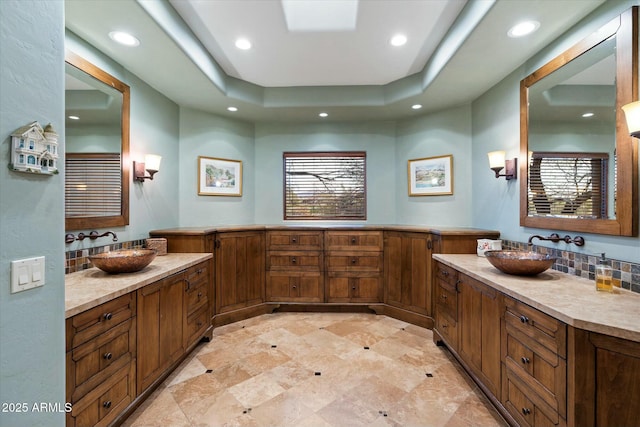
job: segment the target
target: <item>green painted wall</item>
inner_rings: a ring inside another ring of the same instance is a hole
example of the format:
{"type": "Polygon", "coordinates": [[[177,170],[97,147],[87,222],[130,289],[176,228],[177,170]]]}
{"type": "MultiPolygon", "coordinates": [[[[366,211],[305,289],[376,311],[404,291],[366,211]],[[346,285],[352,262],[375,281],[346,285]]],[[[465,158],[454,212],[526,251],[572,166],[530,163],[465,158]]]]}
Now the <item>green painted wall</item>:
{"type": "Polygon", "coordinates": [[[18,128],[36,120],[43,126],[50,122],[59,134],[60,152],[64,147],[64,80],[63,75],[64,37],[63,24],[64,2],[21,1],[1,0],[0,6],[0,127],[0,244],[0,404],[18,403],[24,412],[17,412],[15,407],[8,407],[9,411],[0,413],[0,425],[4,427],[26,426],[35,427],[64,426],[65,380],[64,288],[64,236],[63,199],[64,163],[60,174],[52,176],[38,176],[10,171],[7,166],[10,161],[10,134],[18,128]],[[10,295],[10,261],[45,255],[45,286],[10,295]],[[33,405],[52,404],[54,408],[43,412],[34,411],[33,405]],[[56,404],[63,412],[55,411],[56,404]]]}

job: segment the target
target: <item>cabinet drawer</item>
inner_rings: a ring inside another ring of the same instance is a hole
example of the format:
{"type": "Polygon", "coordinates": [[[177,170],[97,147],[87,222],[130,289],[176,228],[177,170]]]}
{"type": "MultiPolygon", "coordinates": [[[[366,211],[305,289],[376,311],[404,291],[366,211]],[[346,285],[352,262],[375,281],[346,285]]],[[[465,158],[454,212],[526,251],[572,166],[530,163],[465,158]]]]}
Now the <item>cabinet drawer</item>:
{"type": "Polygon", "coordinates": [[[523,303],[516,301],[511,298],[505,298],[506,311],[505,314],[505,322],[508,328],[519,331],[561,357],[566,359],[566,325],[562,322],[523,303]]]}
{"type": "Polygon", "coordinates": [[[441,306],[437,306],[436,309],[435,327],[445,341],[450,346],[454,349],[458,348],[458,342],[457,321],[452,317],[445,311],[443,311],[441,306]]]}
{"type": "Polygon", "coordinates": [[[320,271],[322,266],[322,254],[317,251],[310,251],[306,252],[302,251],[269,251],[267,255],[267,270],[271,271],[278,270],[282,270],[293,271],[297,270],[316,271],[320,271]]]}
{"type": "Polygon", "coordinates": [[[457,309],[458,304],[457,293],[455,287],[446,282],[441,281],[443,280],[438,280],[437,283],[435,299],[436,297],[436,303],[442,311],[446,311],[452,318],[457,319],[458,314],[457,309]]]}
{"type": "Polygon", "coordinates": [[[70,383],[66,385],[71,391],[71,401],[76,402],[90,391],[98,386],[124,365],[128,365],[135,357],[136,352],[135,329],[135,318],[124,322],[84,344],[74,349],[70,354],[67,365],[68,373],[67,378],[70,383]]]}
{"type": "Polygon", "coordinates": [[[382,271],[383,261],[383,257],[382,253],[369,253],[365,254],[352,252],[333,252],[326,257],[326,269],[329,271],[359,271],[378,272],[382,271]]]}
{"type": "Polygon", "coordinates": [[[505,407],[515,419],[521,427],[542,427],[565,426],[566,422],[551,408],[545,408],[543,404],[536,403],[536,396],[526,392],[524,388],[520,387],[517,377],[507,375],[503,387],[503,402],[505,407]]]}
{"type": "Polygon", "coordinates": [[[566,361],[548,349],[519,331],[511,330],[507,326],[506,343],[506,355],[504,361],[508,377],[517,377],[520,384],[520,389],[527,391],[527,395],[541,407],[548,408],[547,412],[552,411],[566,418],[566,400],[567,380],[566,361]]]}
{"type": "Polygon", "coordinates": [[[189,347],[190,345],[199,340],[201,336],[205,333],[210,323],[210,319],[206,305],[200,308],[200,310],[193,313],[188,316],[186,324],[185,337],[185,348],[189,347]]]}
{"type": "Polygon", "coordinates": [[[208,280],[203,282],[196,282],[195,286],[191,283],[187,284],[186,297],[186,310],[187,317],[204,306],[207,306],[209,301],[208,288],[208,280]]]}
{"type": "Polygon", "coordinates": [[[320,231],[268,231],[266,237],[267,241],[266,245],[268,250],[322,250],[323,246],[323,233],[320,231]]]}
{"type": "Polygon", "coordinates": [[[186,272],[187,287],[192,288],[207,284],[211,280],[210,262],[207,261],[196,265],[189,268],[186,272]]]}
{"type": "Polygon", "coordinates": [[[383,297],[382,278],[379,273],[357,273],[357,274],[346,272],[327,272],[327,290],[328,294],[327,298],[328,302],[381,302],[383,297]]]}
{"type": "Polygon", "coordinates": [[[130,363],[120,369],[111,376],[99,387],[93,390],[77,403],[74,403],[67,425],[79,427],[94,426],[105,426],[110,425],[115,418],[132,402],[135,397],[135,363],[130,363]]]}
{"type": "Polygon", "coordinates": [[[136,298],[135,291],[100,305],[70,318],[66,322],[66,350],[68,351],[88,341],[122,322],[135,316],[136,298]]]}
{"type": "Polygon", "coordinates": [[[383,245],[383,235],[381,231],[327,231],[325,234],[325,248],[328,250],[335,250],[346,251],[350,250],[365,251],[382,251],[383,245]]]}
{"type": "Polygon", "coordinates": [[[266,297],[267,301],[276,302],[282,302],[286,301],[295,302],[324,302],[324,275],[320,272],[297,272],[271,271],[267,273],[266,284],[266,297]]]}
{"type": "Polygon", "coordinates": [[[453,286],[455,286],[456,282],[458,278],[458,274],[457,270],[453,269],[453,268],[439,262],[436,265],[435,277],[440,280],[453,286]]]}

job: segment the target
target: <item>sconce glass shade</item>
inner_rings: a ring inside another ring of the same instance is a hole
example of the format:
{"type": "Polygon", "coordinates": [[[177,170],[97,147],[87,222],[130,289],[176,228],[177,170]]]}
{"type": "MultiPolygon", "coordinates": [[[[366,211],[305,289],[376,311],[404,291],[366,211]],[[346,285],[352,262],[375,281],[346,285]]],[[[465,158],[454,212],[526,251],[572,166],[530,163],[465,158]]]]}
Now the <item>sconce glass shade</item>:
{"type": "Polygon", "coordinates": [[[145,169],[148,171],[159,171],[159,169],[162,157],[157,155],[147,154],[145,157],[145,169]]]}
{"type": "Polygon", "coordinates": [[[625,105],[621,107],[625,115],[628,128],[630,135],[640,139],[640,101],[636,101],[625,105]]]}
{"type": "Polygon", "coordinates": [[[506,152],[504,151],[492,151],[494,152],[489,152],[488,155],[491,170],[492,169],[501,169],[505,167],[505,162],[506,152]]]}

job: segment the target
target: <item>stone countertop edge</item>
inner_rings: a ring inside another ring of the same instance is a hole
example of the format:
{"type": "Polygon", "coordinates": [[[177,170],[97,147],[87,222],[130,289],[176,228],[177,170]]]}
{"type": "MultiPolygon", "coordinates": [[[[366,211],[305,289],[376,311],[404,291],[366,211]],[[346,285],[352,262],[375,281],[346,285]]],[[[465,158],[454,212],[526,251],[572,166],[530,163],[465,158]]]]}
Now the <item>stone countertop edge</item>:
{"type": "Polygon", "coordinates": [[[413,225],[383,224],[352,224],[318,225],[275,224],[273,225],[239,225],[180,227],[164,229],[152,230],[148,233],[152,237],[171,235],[205,235],[217,232],[256,231],[359,231],[400,231],[422,233],[429,233],[446,236],[453,235],[457,235],[498,238],[500,232],[495,230],[489,230],[467,227],[445,227],[413,225]]]}
{"type": "Polygon", "coordinates": [[[80,313],[174,274],[213,257],[212,253],[170,253],[162,256],[158,256],[146,267],[142,270],[135,273],[109,274],[96,267],[65,275],[65,319],[80,313]]]}
{"type": "Polygon", "coordinates": [[[601,292],[596,291],[594,281],[553,270],[548,270],[535,276],[516,276],[503,273],[491,265],[487,259],[473,254],[434,254],[433,258],[478,280],[513,298],[529,305],[573,327],[585,330],[609,335],[633,341],[640,342],[640,294],[618,288],[616,293],[601,292]]]}

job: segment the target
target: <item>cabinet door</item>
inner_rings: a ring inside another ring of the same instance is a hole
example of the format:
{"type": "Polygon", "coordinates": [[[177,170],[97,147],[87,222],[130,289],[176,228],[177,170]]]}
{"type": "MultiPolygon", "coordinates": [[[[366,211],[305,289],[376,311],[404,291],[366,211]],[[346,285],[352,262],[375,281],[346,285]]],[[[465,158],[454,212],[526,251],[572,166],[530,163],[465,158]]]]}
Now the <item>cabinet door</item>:
{"type": "Polygon", "coordinates": [[[235,232],[218,234],[216,244],[216,303],[217,313],[222,313],[245,307],[262,303],[264,299],[265,267],[264,232],[235,232]]]}
{"type": "Polygon", "coordinates": [[[293,272],[271,271],[267,273],[266,294],[266,300],[273,302],[287,301],[296,302],[323,302],[324,291],[324,285],[323,274],[320,272],[293,272]]]}
{"type": "Polygon", "coordinates": [[[458,281],[458,315],[459,355],[470,367],[494,395],[499,397],[499,389],[501,382],[501,375],[500,356],[501,352],[500,341],[500,321],[502,305],[499,292],[465,275],[460,274],[458,281]]]}
{"type": "Polygon", "coordinates": [[[431,266],[431,251],[429,243],[429,234],[415,233],[385,232],[384,267],[387,290],[386,300],[388,304],[426,315],[431,315],[431,290],[429,278],[429,270],[431,266]]]}
{"type": "Polygon", "coordinates": [[[183,326],[183,310],[185,290],[184,274],[177,274],[138,290],[138,306],[137,310],[138,320],[138,393],[140,393],[155,381],[169,366],[183,355],[184,351],[183,326]]]}

